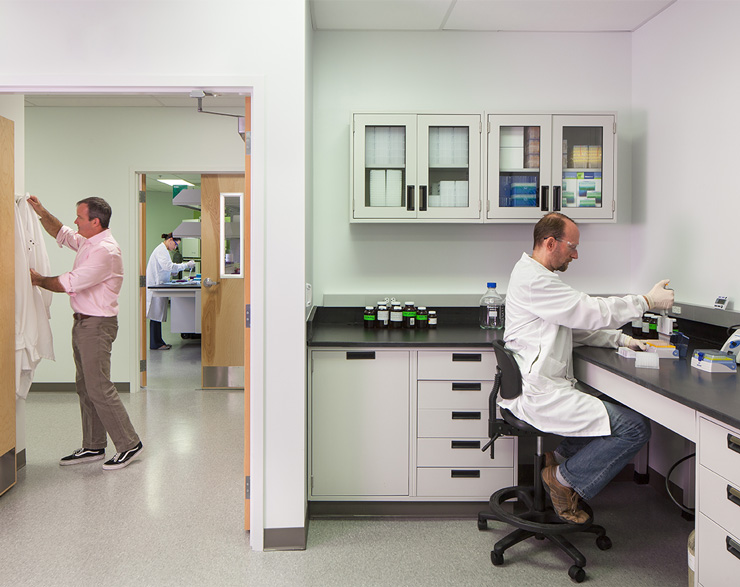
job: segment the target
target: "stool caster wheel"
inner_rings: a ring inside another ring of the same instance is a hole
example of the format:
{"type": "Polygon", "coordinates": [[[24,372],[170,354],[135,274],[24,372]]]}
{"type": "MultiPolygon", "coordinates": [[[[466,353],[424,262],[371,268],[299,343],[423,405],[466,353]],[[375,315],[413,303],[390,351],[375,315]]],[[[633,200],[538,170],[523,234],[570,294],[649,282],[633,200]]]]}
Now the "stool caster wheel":
{"type": "Polygon", "coordinates": [[[477,522],[478,530],[481,531],[486,531],[488,528],[487,524],[487,520],[483,519],[479,516],[477,522]]]}
{"type": "Polygon", "coordinates": [[[503,554],[499,554],[494,551],[491,551],[491,560],[493,565],[495,566],[499,566],[503,565],[504,561],[504,559],[503,554]]]}
{"type": "Polygon", "coordinates": [[[585,580],[586,574],[583,568],[574,565],[569,568],[568,573],[570,577],[574,582],[579,583],[583,582],[585,580]]]}
{"type": "Polygon", "coordinates": [[[602,536],[598,536],[596,540],[596,544],[599,549],[603,551],[604,550],[609,550],[612,546],[612,542],[608,536],[604,535],[602,536]]]}

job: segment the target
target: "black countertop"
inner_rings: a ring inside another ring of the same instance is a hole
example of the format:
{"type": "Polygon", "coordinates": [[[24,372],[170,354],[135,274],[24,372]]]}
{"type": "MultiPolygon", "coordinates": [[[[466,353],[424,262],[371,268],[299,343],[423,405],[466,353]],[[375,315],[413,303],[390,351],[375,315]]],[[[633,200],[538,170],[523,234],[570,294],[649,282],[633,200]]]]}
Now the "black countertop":
{"type": "Polygon", "coordinates": [[[438,325],[436,329],[364,329],[362,308],[338,308],[316,307],[307,323],[307,343],[309,347],[470,347],[490,348],[493,341],[502,337],[503,330],[483,330],[478,325],[478,308],[431,308],[438,312],[438,325]]]}
{"type": "Polygon", "coordinates": [[[690,366],[690,355],[685,359],[660,359],[660,369],[636,368],[634,359],[629,359],[619,356],[615,349],[592,347],[576,347],[573,352],[574,359],[581,359],[602,368],[670,399],[694,409],[736,428],[740,428],[740,379],[737,373],[709,373],[690,366]]]}

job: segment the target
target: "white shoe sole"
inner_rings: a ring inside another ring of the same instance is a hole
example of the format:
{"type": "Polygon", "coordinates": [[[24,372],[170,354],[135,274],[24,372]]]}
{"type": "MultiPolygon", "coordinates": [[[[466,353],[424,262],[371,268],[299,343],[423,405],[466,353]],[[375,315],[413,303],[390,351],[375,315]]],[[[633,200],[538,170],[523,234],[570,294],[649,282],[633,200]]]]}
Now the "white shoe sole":
{"type": "Polygon", "coordinates": [[[105,459],[105,453],[100,455],[93,455],[72,460],[64,461],[60,460],[60,466],[66,466],[82,464],[101,460],[105,459]]]}

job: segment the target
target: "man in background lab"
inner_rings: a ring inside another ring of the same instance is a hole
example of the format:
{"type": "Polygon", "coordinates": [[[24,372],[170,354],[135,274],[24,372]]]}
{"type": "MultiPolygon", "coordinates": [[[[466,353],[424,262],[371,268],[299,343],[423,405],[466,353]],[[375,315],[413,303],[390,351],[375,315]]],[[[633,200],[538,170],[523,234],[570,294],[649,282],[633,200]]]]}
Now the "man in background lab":
{"type": "Polygon", "coordinates": [[[554,452],[546,454],[542,477],[559,518],[572,523],[585,523],[590,517],[578,504],[579,498],[591,499],[624,467],[650,438],[650,423],[642,415],[605,397],[596,397],[578,390],[572,374],[571,356],[574,344],[607,347],[627,346],[635,350],[645,350],[643,343],[615,329],[641,315],[649,309],[669,309],[674,301],[673,291],[665,288],[669,280],[659,281],[648,294],[601,298],[579,292],[564,283],[557,273],[566,271],[571,261],[578,258],[579,230],[574,221],[561,213],[550,213],[542,218],[534,227],[534,248],[531,256],[524,253],[512,271],[506,297],[505,346],[514,353],[522,374],[522,395],[512,400],[500,399],[499,404],[541,431],[565,436],[554,452]]]}
{"type": "Polygon", "coordinates": [[[104,459],[109,434],[118,452],[109,460],[104,462],[103,470],[119,469],[128,465],[141,451],[143,447],[116,389],[110,378],[110,361],[112,345],[117,335],[118,325],[118,299],[123,279],[123,266],[120,248],[108,227],[112,209],[104,199],[96,197],[86,198],[77,203],[75,224],[79,227],[77,232],[63,224],[43,207],[37,197],[31,195],[28,201],[39,216],[42,226],[57,242],[60,247],[65,246],[77,252],[72,271],[52,277],[42,275],[30,269],[32,284],[54,292],[68,293],[74,314],[72,337],[72,346],[76,372],[76,386],[81,409],[82,427],[82,448],[61,459],[59,465],[72,465],[104,459]]]}

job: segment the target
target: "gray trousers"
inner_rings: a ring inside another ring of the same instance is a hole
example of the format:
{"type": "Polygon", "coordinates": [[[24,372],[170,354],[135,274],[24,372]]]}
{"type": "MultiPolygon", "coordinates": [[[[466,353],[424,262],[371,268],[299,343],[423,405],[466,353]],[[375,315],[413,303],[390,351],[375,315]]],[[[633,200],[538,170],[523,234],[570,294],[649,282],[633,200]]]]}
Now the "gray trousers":
{"type": "Polygon", "coordinates": [[[76,387],[79,398],[82,421],[82,447],[90,449],[101,449],[106,447],[108,433],[118,452],[123,452],[134,448],[139,442],[139,438],[132,425],[126,410],[110,377],[111,353],[112,345],[117,335],[118,325],[117,317],[98,317],[75,314],[72,332],[72,343],[74,360],[76,368],[76,387]]]}

